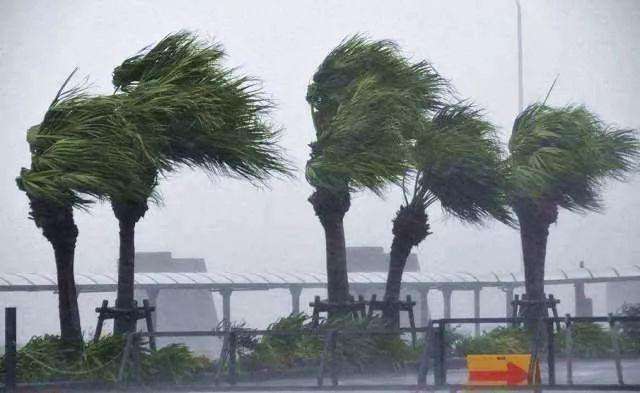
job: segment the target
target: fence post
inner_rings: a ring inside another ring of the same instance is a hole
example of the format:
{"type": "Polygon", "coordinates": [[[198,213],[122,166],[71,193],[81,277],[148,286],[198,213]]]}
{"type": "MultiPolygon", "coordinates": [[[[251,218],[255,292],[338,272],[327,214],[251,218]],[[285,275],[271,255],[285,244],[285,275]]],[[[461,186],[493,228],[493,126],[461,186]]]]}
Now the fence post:
{"type": "Polygon", "coordinates": [[[618,339],[617,328],[614,321],[612,313],[609,313],[609,319],[610,333],[614,354],[614,358],[616,369],[617,377],[619,385],[624,385],[623,374],[621,360],[621,352],[618,339]]]}
{"type": "Polygon", "coordinates": [[[436,385],[442,385],[446,384],[446,344],[445,329],[446,325],[441,319],[438,323],[438,328],[436,336],[436,363],[434,376],[436,385]]]}
{"type": "Polygon", "coordinates": [[[136,382],[140,384],[142,382],[141,375],[141,360],[140,356],[141,348],[141,340],[137,333],[132,333],[132,350],[134,378],[136,382]]]}
{"type": "Polygon", "coordinates": [[[429,366],[429,360],[432,354],[430,350],[430,346],[433,340],[432,339],[433,331],[430,323],[425,332],[424,337],[424,342],[423,349],[420,360],[417,379],[417,383],[419,386],[423,386],[427,384],[427,377],[429,366]]]}
{"type": "Polygon", "coordinates": [[[229,382],[231,385],[235,385],[237,381],[236,359],[237,349],[237,333],[234,331],[229,331],[229,362],[228,360],[229,367],[229,382]]]}
{"type": "Polygon", "coordinates": [[[147,330],[150,333],[149,338],[149,346],[152,351],[156,351],[156,343],[155,336],[152,334],[155,332],[153,324],[152,315],[153,309],[155,312],[155,307],[151,307],[148,299],[143,299],[143,307],[144,311],[147,330]]]}
{"type": "Polygon", "coordinates": [[[325,334],[324,341],[324,345],[323,352],[321,353],[319,369],[317,380],[317,386],[323,386],[325,371],[327,360],[331,345],[332,335],[330,331],[325,334]]]}
{"type": "Polygon", "coordinates": [[[15,307],[5,308],[5,383],[5,391],[13,391],[16,387],[16,372],[17,364],[16,341],[17,332],[16,309],[15,307]]]}
{"type": "Polygon", "coordinates": [[[330,368],[332,383],[333,386],[338,386],[338,375],[337,360],[336,351],[338,334],[339,333],[335,330],[331,332],[330,356],[330,368]]]}
{"type": "Polygon", "coordinates": [[[555,346],[554,323],[554,319],[547,319],[547,358],[548,366],[549,382],[548,380],[549,385],[556,385],[555,370],[555,346]]]}
{"type": "Polygon", "coordinates": [[[220,384],[221,377],[226,360],[228,356],[228,349],[229,343],[228,336],[226,333],[223,337],[223,343],[220,354],[219,360],[214,379],[214,382],[216,386],[220,384]]]}
{"type": "Polygon", "coordinates": [[[565,350],[567,373],[567,384],[572,385],[573,383],[573,369],[572,365],[573,361],[573,337],[572,332],[573,328],[572,326],[570,314],[566,314],[565,319],[565,350]]]}

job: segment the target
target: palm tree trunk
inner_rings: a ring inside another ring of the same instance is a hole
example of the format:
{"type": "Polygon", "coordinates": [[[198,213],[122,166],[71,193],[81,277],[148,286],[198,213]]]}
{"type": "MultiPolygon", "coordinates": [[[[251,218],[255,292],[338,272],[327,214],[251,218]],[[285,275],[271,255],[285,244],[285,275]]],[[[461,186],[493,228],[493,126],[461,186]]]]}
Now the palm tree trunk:
{"type": "Polygon", "coordinates": [[[327,289],[329,302],[341,304],[349,301],[349,290],[346,255],[346,246],[343,221],[344,217],[350,206],[350,196],[348,191],[332,191],[322,188],[318,188],[309,199],[323,227],[325,233],[326,249],[327,289]]]}
{"type": "MultiPolygon", "coordinates": [[[[146,201],[141,203],[133,202],[120,202],[112,201],[112,207],[115,215],[119,222],[119,238],[120,242],[119,249],[118,278],[116,304],[116,308],[127,310],[132,310],[134,306],[134,285],[135,263],[135,224],[146,214],[147,206],[146,201]]],[[[135,331],[137,320],[130,315],[119,315],[115,318],[114,327],[114,334],[124,334],[135,331]]]]}
{"type": "Polygon", "coordinates": [[[424,208],[411,205],[406,206],[401,206],[393,222],[393,231],[394,237],[391,245],[389,267],[385,291],[384,299],[387,304],[383,311],[383,316],[388,326],[399,327],[399,310],[398,303],[400,295],[402,277],[408,256],[410,255],[411,249],[425,239],[429,232],[428,218],[424,208]]]}
{"type": "Polygon", "coordinates": [[[75,282],[74,271],[75,240],[73,243],[54,246],[54,250],[56,262],[58,289],[59,316],[60,322],[61,338],[65,345],[76,346],[83,341],[77,297],[77,291],[75,282]]]}
{"type": "Polygon", "coordinates": [[[35,222],[37,227],[41,228],[45,237],[51,244],[54,251],[56,266],[57,278],[59,319],[61,339],[65,345],[73,347],[81,344],[83,340],[77,298],[77,292],[74,274],[74,263],[75,247],[78,234],[78,230],[73,218],[73,207],[66,205],[61,205],[37,198],[29,195],[31,211],[31,215],[35,222]]]}
{"type": "Polygon", "coordinates": [[[546,251],[550,225],[556,221],[558,212],[554,204],[539,203],[535,204],[530,204],[515,206],[515,211],[519,221],[525,278],[525,297],[527,301],[534,302],[525,306],[522,311],[523,317],[527,318],[526,326],[531,332],[537,325],[536,320],[547,315],[545,300],[544,278],[545,274],[546,251]]]}
{"type": "Polygon", "coordinates": [[[522,248],[525,277],[525,290],[526,300],[530,301],[539,302],[539,304],[532,304],[523,309],[524,317],[535,319],[546,315],[543,303],[545,299],[544,280],[545,268],[546,250],[548,234],[548,225],[541,225],[535,222],[529,222],[525,221],[520,221],[520,229],[522,248]]]}

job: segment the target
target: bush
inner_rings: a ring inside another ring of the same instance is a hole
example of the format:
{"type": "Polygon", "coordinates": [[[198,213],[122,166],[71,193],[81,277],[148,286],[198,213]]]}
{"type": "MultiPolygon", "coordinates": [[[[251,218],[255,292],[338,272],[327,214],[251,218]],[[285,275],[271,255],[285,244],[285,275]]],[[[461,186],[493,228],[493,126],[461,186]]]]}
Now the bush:
{"type": "Polygon", "coordinates": [[[211,362],[206,357],[194,355],[187,347],[182,344],[172,344],[159,349],[154,352],[145,352],[141,361],[142,366],[141,371],[143,380],[147,382],[166,382],[179,383],[192,382],[201,378],[203,373],[212,369],[211,362]]]}
{"type": "MultiPolygon", "coordinates": [[[[33,337],[27,344],[18,350],[17,379],[21,382],[87,381],[106,382],[115,382],[121,362],[121,358],[124,346],[124,336],[107,336],[102,338],[96,343],[91,342],[84,344],[80,349],[68,349],[63,346],[59,336],[46,335],[33,337]]],[[[196,379],[200,373],[211,367],[208,359],[196,356],[182,345],[171,345],[152,352],[143,348],[141,355],[141,376],[145,382],[170,382],[180,383],[196,379]]],[[[0,370],[4,375],[4,356],[0,362],[0,370]]],[[[127,369],[128,374],[131,370],[127,369]]]]}
{"type": "Polygon", "coordinates": [[[529,353],[529,337],[523,328],[507,327],[499,327],[487,332],[483,332],[479,337],[462,337],[456,344],[454,349],[457,355],[464,356],[471,354],[504,354],[529,353]]]}
{"type": "MultiPolygon", "coordinates": [[[[318,328],[313,329],[311,325],[311,318],[304,314],[293,314],[288,317],[282,318],[269,326],[267,330],[276,331],[300,331],[301,335],[285,336],[267,335],[261,338],[253,349],[239,348],[242,368],[247,371],[282,371],[294,368],[301,369],[317,366],[324,348],[324,337],[326,332],[332,330],[380,330],[384,326],[381,318],[353,319],[349,317],[329,320],[322,320],[318,328]]],[[[384,366],[397,367],[406,361],[412,360],[417,356],[399,335],[349,335],[338,337],[336,348],[336,357],[344,365],[352,365],[360,369],[365,365],[375,364],[384,366]]]]}
{"type": "MultiPolygon", "coordinates": [[[[610,332],[597,323],[575,323],[572,327],[572,339],[573,343],[572,350],[573,356],[587,358],[597,358],[609,356],[611,354],[612,344],[610,332]]],[[[564,328],[556,336],[556,343],[557,351],[564,354],[566,341],[566,333],[564,328]]]]}

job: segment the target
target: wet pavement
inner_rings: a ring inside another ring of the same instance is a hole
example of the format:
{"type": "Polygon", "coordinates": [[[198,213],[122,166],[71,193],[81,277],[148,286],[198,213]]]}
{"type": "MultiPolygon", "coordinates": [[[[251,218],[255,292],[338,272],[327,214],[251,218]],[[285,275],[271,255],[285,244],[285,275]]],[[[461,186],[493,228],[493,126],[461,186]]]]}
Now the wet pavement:
{"type": "MultiPolygon", "coordinates": [[[[341,378],[339,382],[341,392],[348,387],[357,387],[359,390],[349,390],[353,392],[364,393],[383,390],[379,388],[367,388],[363,385],[389,385],[388,391],[410,391],[417,392],[422,391],[408,386],[416,384],[416,374],[407,372],[402,374],[360,376],[341,378]]],[[[573,365],[573,383],[582,385],[589,384],[610,384],[614,385],[618,383],[615,363],[611,360],[599,360],[597,361],[575,361],[573,365]]],[[[257,383],[241,383],[236,386],[241,389],[245,387],[258,392],[277,391],[281,392],[294,391],[312,391],[317,390],[315,378],[300,378],[296,379],[286,379],[257,383]],[[309,390],[299,389],[289,389],[290,386],[308,386],[309,390]],[[259,390],[262,386],[266,390],[259,390]]],[[[640,385],[640,359],[628,359],[622,361],[624,381],[628,385],[640,385]]],[[[467,374],[466,369],[452,369],[447,371],[447,382],[453,384],[464,384],[467,380],[467,374]]],[[[566,362],[558,361],[556,367],[556,384],[567,384],[566,362]]],[[[548,374],[545,366],[541,364],[543,379],[543,384],[548,374]]],[[[433,377],[431,374],[428,379],[429,384],[433,384],[433,377]]],[[[324,382],[325,386],[330,384],[332,380],[328,378],[324,382]]],[[[225,391],[223,387],[209,391],[225,391]]],[[[573,391],[591,391],[589,390],[568,390],[573,391]]]]}

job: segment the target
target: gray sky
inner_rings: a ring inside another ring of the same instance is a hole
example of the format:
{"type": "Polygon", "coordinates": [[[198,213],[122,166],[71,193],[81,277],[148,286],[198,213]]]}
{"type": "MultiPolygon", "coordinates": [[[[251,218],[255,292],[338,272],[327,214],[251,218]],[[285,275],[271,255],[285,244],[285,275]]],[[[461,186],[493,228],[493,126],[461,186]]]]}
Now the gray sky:
{"type": "MultiPolygon", "coordinates": [[[[425,58],[454,83],[459,93],[484,107],[506,142],[517,108],[515,3],[511,0],[423,1],[143,1],[22,1],[0,0],[0,115],[2,130],[0,148],[0,272],[55,271],[50,246],[27,217],[27,200],[13,182],[21,167],[30,165],[25,135],[27,128],[39,122],[60,85],[75,66],[94,83],[93,93],[111,93],[110,77],[114,65],[173,31],[186,28],[222,42],[229,55],[227,63],[263,80],[265,89],[279,104],[272,118],[285,129],[282,142],[300,170],[304,167],[314,132],[304,96],[311,75],[327,53],[347,35],[363,31],[373,37],[394,39],[416,60],[425,58]]],[[[323,270],[324,243],[322,230],[307,199],[311,191],[300,171],[297,181],[272,181],[270,190],[260,190],[236,180],[211,179],[202,173],[185,170],[161,181],[162,206],[153,206],[137,228],[137,249],[141,251],[169,250],[179,257],[205,257],[210,270],[323,270]]],[[[523,0],[525,103],[544,97],[555,76],[560,75],[550,100],[551,104],[585,103],[607,121],[628,127],[640,128],[640,1],[523,0]]],[[[637,196],[640,183],[637,176],[628,184],[610,184],[605,195],[607,208],[604,214],[575,215],[563,212],[552,229],[547,260],[550,267],[575,267],[581,259],[589,266],[637,263],[640,256],[640,201],[637,196]]],[[[519,233],[495,222],[481,228],[471,227],[444,216],[437,206],[430,211],[433,233],[417,250],[423,269],[453,271],[520,270],[519,233]]],[[[109,206],[97,204],[89,212],[75,214],[80,231],[76,260],[78,272],[114,271],[117,254],[117,224],[109,206]]],[[[400,203],[399,191],[391,188],[384,200],[367,193],[355,194],[346,221],[347,245],[380,245],[388,249],[391,241],[391,221],[400,203]]]]}

